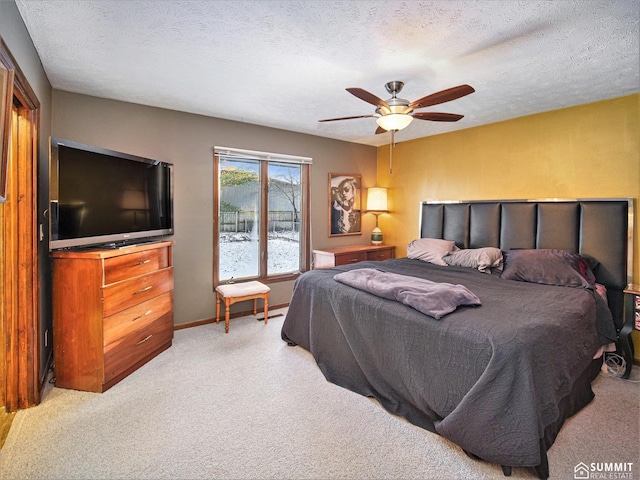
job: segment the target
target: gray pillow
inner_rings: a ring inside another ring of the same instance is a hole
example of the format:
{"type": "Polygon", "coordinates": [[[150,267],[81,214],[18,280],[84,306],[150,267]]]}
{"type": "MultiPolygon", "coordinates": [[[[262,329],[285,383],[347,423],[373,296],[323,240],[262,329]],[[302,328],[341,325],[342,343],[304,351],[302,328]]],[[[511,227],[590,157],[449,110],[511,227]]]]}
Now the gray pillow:
{"type": "Polygon", "coordinates": [[[448,265],[443,261],[443,257],[446,255],[459,250],[454,241],[432,238],[420,238],[409,243],[407,247],[407,258],[416,259],[439,265],[446,266],[448,265]]]}
{"type": "Polygon", "coordinates": [[[481,272],[490,274],[492,269],[501,271],[503,266],[503,257],[502,252],[499,248],[493,247],[484,247],[473,249],[464,249],[449,254],[443,257],[443,261],[449,265],[472,268],[476,268],[481,272]]]}
{"type": "Polygon", "coordinates": [[[593,288],[592,284],[586,277],[593,277],[593,272],[580,270],[589,267],[583,259],[577,254],[563,250],[547,249],[518,249],[506,251],[504,270],[500,278],[551,285],[556,285],[572,287],[593,288]]]}

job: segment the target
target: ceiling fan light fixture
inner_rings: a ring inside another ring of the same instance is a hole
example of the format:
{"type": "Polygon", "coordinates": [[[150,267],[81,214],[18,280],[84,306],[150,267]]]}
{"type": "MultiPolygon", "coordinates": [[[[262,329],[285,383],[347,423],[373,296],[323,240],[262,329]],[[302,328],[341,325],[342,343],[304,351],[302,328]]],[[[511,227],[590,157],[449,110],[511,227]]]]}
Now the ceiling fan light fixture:
{"type": "Polygon", "coordinates": [[[416,112],[415,110],[421,108],[448,102],[459,98],[474,92],[474,88],[466,84],[440,91],[426,96],[412,102],[398,97],[397,94],[402,90],[404,83],[400,81],[387,82],[385,88],[393,96],[386,101],[367,91],[357,87],[352,87],[345,89],[356,97],[376,107],[375,114],[333,118],[318,121],[323,122],[361,118],[375,118],[378,126],[374,134],[380,134],[386,131],[391,132],[391,147],[394,143],[394,133],[407,127],[414,119],[443,122],[454,122],[462,119],[464,115],[436,112],[416,112]]]}
{"type": "Polygon", "coordinates": [[[405,128],[413,121],[413,117],[411,115],[403,114],[389,114],[380,117],[376,119],[376,123],[382,128],[388,131],[393,130],[397,131],[401,130],[405,128]]]}

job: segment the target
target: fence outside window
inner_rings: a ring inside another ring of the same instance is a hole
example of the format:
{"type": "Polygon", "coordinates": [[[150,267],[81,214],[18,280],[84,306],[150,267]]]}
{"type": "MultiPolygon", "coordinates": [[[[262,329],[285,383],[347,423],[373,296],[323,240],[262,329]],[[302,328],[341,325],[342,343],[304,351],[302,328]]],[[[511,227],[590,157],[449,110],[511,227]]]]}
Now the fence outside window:
{"type": "MultiPolygon", "coordinates": [[[[253,210],[243,210],[239,211],[225,211],[219,213],[219,228],[220,232],[232,233],[251,232],[253,229],[257,213],[253,210]]],[[[290,211],[268,211],[269,232],[294,231],[299,231],[300,223],[298,212],[290,211]]]]}

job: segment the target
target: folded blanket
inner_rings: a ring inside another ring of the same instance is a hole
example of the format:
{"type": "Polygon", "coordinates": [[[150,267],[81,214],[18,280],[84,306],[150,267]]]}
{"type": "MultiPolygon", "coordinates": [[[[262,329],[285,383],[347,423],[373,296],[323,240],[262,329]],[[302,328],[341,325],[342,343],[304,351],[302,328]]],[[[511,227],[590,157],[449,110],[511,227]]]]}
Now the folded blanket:
{"type": "Polygon", "coordinates": [[[460,305],[475,306],[481,305],[481,301],[476,295],[460,284],[440,283],[405,275],[381,271],[373,268],[361,268],[337,274],[333,278],[340,282],[381,297],[401,302],[429,316],[439,319],[445,315],[454,311],[460,305]]]}

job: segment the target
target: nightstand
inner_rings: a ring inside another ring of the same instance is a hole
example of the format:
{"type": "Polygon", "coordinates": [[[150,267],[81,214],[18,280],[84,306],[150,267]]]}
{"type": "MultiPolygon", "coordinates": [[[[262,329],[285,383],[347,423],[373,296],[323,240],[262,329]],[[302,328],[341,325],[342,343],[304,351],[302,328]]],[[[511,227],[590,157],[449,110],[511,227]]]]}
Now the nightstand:
{"type": "Polygon", "coordinates": [[[341,265],[346,265],[364,261],[376,261],[390,259],[394,257],[395,247],[387,245],[356,245],[320,250],[313,250],[313,269],[328,268],[341,265]]]}
{"type": "Polygon", "coordinates": [[[634,357],[634,348],[631,337],[632,330],[640,330],[640,285],[629,284],[624,291],[624,324],[620,331],[619,342],[626,364],[625,372],[621,378],[628,379],[631,371],[634,357]]]}

